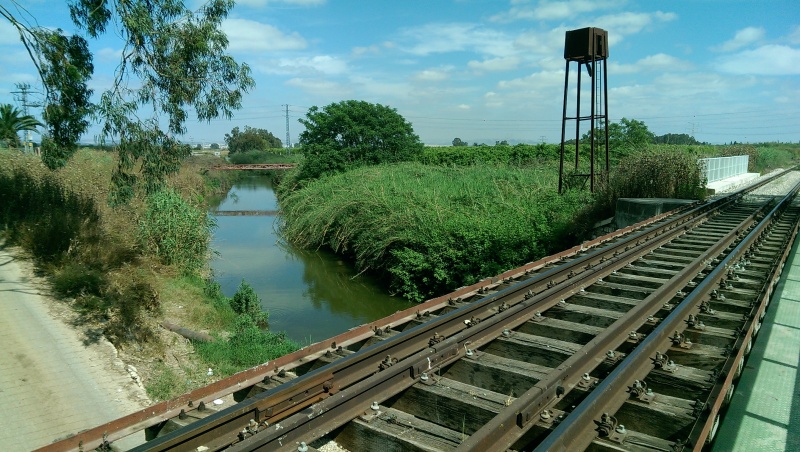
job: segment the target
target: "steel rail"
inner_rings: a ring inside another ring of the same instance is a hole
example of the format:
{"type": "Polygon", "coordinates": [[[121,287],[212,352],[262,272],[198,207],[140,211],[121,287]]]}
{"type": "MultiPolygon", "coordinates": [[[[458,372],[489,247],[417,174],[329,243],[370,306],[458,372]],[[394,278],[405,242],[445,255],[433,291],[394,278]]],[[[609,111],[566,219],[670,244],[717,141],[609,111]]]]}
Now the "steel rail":
{"type": "Polygon", "coordinates": [[[535,425],[540,413],[552,403],[569,393],[577,384],[583,374],[588,373],[604,361],[606,352],[615,349],[627,340],[630,331],[635,331],[645,324],[648,317],[654,315],[662,309],[665,303],[673,299],[676,293],[687,285],[706,265],[709,255],[719,254],[738,238],[740,231],[748,228],[760,213],[761,208],[745,218],[706,252],[692,261],[683,271],[675,275],[644,299],[600,334],[587,343],[583,348],[566,360],[544,379],[518,398],[508,407],[463,442],[456,450],[480,451],[511,448],[527,431],[535,425]]]}
{"type": "Polygon", "coordinates": [[[586,278],[551,288],[539,294],[523,300],[496,314],[492,321],[482,321],[469,328],[464,329],[434,347],[429,348],[411,358],[400,362],[360,383],[340,392],[334,397],[318,402],[309,409],[269,427],[233,446],[230,451],[247,450],[279,450],[283,447],[295,447],[302,439],[306,442],[316,439],[369,409],[371,402],[379,402],[421,381],[435,381],[434,371],[464,356],[469,347],[478,347],[487,341],[503,335],[503,331],[514,328],[527,321],[539,310],[544,310],[556,304],[561,299],[580,291],[587,279],[593,282],[666,242],[673,238],[663,233],[658,240],[652,240],[645,249],[630,250],[614,260],[615,266],[608,260],[601,269],[594,268],[586,278]]]}
{"type": "Polygon", "coordinates": [[[783,251],[771,267],[771,277],[767,278],[759,292],[762,296],[759,303],[755,304],[747,315],[749,319],[742,328],[743,334],[739,335],[733,347],[734,353],[729,355],[720,372],[720,378],[712,388],[704,403],[709,413],[704,422],[699,417],[688,434],[688,444],[694,444],[694,451],[700,451],[704,444],[713,440],[715,426],[719,421],[719,414],[727,396],[732,389],[733,381],[737,376],[736,366],[742,365],[739,369],[743,369],[745,356],[759,330],[774,289],[780,279],[783,267],[792,249],[800,227],[800,221],[794,223],[783,242],[783,251]]]}
{"type": "MultiPolygon", "coordinates": [[[[651,240],[702,212],[713,207],[701,206],[665,225],[633,235],[628,239],[590,253],[562,267],[551,269],[528,281],[520,283],[491,296],[400,334],[391,339],[339,360],[303,377],[313,389],[304,391],[305,397],[302,404],[279,395],[281,391],[297,394],[294,381],[239,404],[244,405],[221,412],[205,423],[234,423],[237,428],[224,428],[208,429],[205,434],[184,433],[180,430],[147,444],[149,450],[165,450],[191,440],[191,445],[204,445],[219,437],[221,431],[232,442],[236,441],[242,426],[252,418],[268,424],[276,420],[271,411],[278,404],[268,405],[276,400],[297,410],[308,406],[308,401],[320,403],[330,395],[339,392],[336,401],[343,401],[342,388],[348,387],[377,372],[380,364],[387,355],[401,362],[427,346],[434,333],[448,338],[466,329],[464,323],[478,323],[497,314],[501,304],[514,305],[523,303],[540,290],[535,304],[528,302],[523,314],[517,314],[519,325],[533,314],[535,309],[542,310],[556,303],[558,299],[575,293],[585,286],[613,270],[609,264],[605,263],[606,273],[602,274],[593,268],[615,257],[631,262],[647,252],[651,247],[636,253],[631,243],[651,240]]],[[[259,433],[260,438],[277,438],[282,441],[289,438],[286,420],[280,422],[281,434],[267,432],[259,433]]],[[[445,350],[455,350],[447,360],[441,359],[440,366],[461,356],[461,347],[453,347],[446,342],[445,350]]],[[[491,324],[509,328],[510,322],[503,316],[498,316],[491,324]]],[[[470,333],[462,342],[472,341],[477,344],[486,339],[477,339],[470,333]]],[[[732,202],[729,198],[710,204],[716,207],[732,202]]],[[[653,248],[668,240],[663,238],[651,244],[653,248]]],[[[442,348],[438,346],[422,353],[435,353],[442,348]]],[[[197,430],[206,427],[201,423],[197,423],[197,430]]],[[[412,376],[420,374],[412,372],[412,376]]]]}
{"type": "Polygon", "coordinates": [[[625,389],[636,379],[642,378],[654,368],[653,360],[656,352],[668,348],[671,333],[683,331],[686,327],[685,319],[726,275],[730,264],[736,260],[756,241],[778,212],[790,203],[800,187],[799,183],[747,235],[715,268],[709,275],[688,294],[685,298],[596,388],[536,447],[535,452],[584,450],[596,438],[595,423],[604,412],[615,412],[630,396],[625,389]]]}
{"type": "MultiPolygon", "coordinates": [[[[700,213],[714,209],[708,205],[695,208],[662,225],[632,235],[625,239],[589,253],[559,267],[553,268],[487,297],[396,335],[390,339],[373,345],[247,400],[184,428],[149,442],[134,450],[164,450],[196,444],[205,445],[219,440],[235,442],[240,431],[254,418],[270,423],[330,396],[376,373],[387,356],[400,362],[429,347],[431,338],[437,335],[448,338],[466,329],[465,322],[478,323],[503,311],[508,311],[507,315],[496,318],[502,322],[513,311],[500,308],[505,303],[509,308],[524,302],[529,318],[538,310],[543,310],[613,271],[608,263],[618,261],[631,262],[667,240],[665,233],[672,230],[676,233],[684,232],[676,226],[692,221],[704,221],[700,213]],[[647,248],[637,248],[635,243],[653,241],[647,248]],[[533,305],[528,294],[535,294],[538,305],[533,305]],[[598,273],[597,266],[607,269],[605,273],[598,273]]],[[[718,207],[733,201],[727,198],[712,205],[718,207]]]]}
{"type": "MultiPolygon", "coordinates": [[[[666,213],[634,225],[513,270],[508,271],[498,276],[458,290],[451,294],[430,300],[418,306],[360,327],[331,339],[313,344],[299,351],[199,389],[173,400],[164,402],[49,445],[46,449],[57,451],[93,448],[104,443],[120,438],[178,415],[179,411],[191,409],[193,401],[196,406],[200,400],[211,400],[257,383],[282,369],[288,370],[324,354],[325,350],[358,342],[373,336],[376,329],[402,324],[414,318],[415,313],[436,311],[446,305],[448,298],[469,297],[482,288],[491,287],[507,278],[515,278],[529,271],[602,245],[629,233],[628,238],[622,238],[621,242],[633,243],[633,238],[643,236],[635,230],[645,227],[659,228],[658,222],[672,214],[666,213]]],[[[320,395],[308,396],[304,391],[300,392],[288,390],[280,395],[275,392],[269,392],[279,403],[267,402],[267,408],[261,411],[268,413],[271,406],[274,418],[296,411],[314,402],[320,395]]],[[[681,209],[683,218],[693,212],[701,212],[726,201],[738,198],[748,190],[744,188],[723,199],[697,207],[681,209]]],[[[788,170],[749,188],[763,185],[785,174],[788,170]]],[[[330,394],[324,392],[325,381],[323,381],[323,397],[330,394]]],[[[307,387],[300,382],[296,388],[307,387]]]]}
{"type": "Polygon", "coordinates": [[[460,288],[453,292],[426,301],[413,307],[367,324],[362,325],[332,338],[312,344],[302,349],[195,390],[171,400],[165,401],[53,443],[41,449],[56,452],[96,448],[177,416],[183,411],[190,411],[202,401],[210,401],[230,394],[235,391],[252,386],[283,370],[291,370],[323,355],[326,351],[355,344],[374,336],[377,330],[404,324],[422,314],[439,311],[448,305],[448,300],[472,297],[482,289],[492,288],[504,281],[516,279],[528,273],[594,248],[639,229],[651,226],[676,212],[670,211],[565,250],[468,286],[460,288]]]}

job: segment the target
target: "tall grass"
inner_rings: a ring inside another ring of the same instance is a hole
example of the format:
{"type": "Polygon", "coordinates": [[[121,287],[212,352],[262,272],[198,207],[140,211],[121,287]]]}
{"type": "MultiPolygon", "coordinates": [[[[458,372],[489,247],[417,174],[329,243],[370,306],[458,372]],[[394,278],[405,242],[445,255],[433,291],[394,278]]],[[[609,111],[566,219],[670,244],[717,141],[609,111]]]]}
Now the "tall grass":
{"type": "Polygon", "coordinates": [[[571,192],[561,196],[556,193],[557,175],[548,170],[497,165],[458,167],[427,166],[415,162],[362,168],[312,182],[301,190],[281,189],[283,213],[281,231],[289,241],[305,247],[326,247],[351,257],[359,270],[369,270],[387,277],[391,290],[409,299],[419,301],[496,274],[557,249],[574,213],[590,199],[586,192],[571,192]]]}
{"type": "Polygon", "coordinates": [[[205,267],[208,256],[211,234],[216,225],[213,218],[207,214],[200,206],[192,205],[171,188],[167,188],[149,195],[146,200],[146,209],[138,224],[138,240],[146,252],[157,257],[166,265],[175,265],[188,274],[205,267]]]}

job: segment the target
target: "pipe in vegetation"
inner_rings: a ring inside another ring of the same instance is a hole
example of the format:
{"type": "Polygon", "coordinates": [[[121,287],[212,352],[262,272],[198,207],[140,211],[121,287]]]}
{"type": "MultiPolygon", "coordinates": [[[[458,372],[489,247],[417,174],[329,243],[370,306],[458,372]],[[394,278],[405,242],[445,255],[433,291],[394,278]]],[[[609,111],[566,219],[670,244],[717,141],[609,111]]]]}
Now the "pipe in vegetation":
{"type": "Polygon", "coordinates": [[[166,329],[176,333],[184,337],[193,341],[208,342],[213,342],[214,338],[208,334],[194,331],[186,328],[181,327],[175,324],[165,321],[161,322],[161,326],[166,329]]]}

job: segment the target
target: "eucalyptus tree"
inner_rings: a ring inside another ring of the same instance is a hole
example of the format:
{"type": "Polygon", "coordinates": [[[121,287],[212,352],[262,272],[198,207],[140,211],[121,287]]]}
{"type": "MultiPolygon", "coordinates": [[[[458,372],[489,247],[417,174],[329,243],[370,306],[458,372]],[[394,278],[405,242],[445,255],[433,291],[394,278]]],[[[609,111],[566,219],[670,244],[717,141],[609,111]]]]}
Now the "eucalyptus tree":
{"type": "Polygon", "coordinates": [[[0,143],[4,144],[8,147],[19,147],[21,144],[19,136],[19,132],[26,131],[33,131],[44,125],[31,115],[26,115],[17,108],[9,104],[4,104],[0,106],[0,143]]]}
{"type": "Polygon", "coordinates": [[[189,9],[182,0],[69,0],[70,17],[76,29],[70,32],[39,27],[19,2],[12,0],[9,6],[0,3],[0,15],[15,27],[39,74],[46,93],[43,118],[47,126],[42,144],[43,162],[52,169],[62,167],[76,151],[79,137],[87,131],[91,119],[98,120],[103,140],[114,144],[120,156],[112,178],[115,188],[112,202],[125,202],[133,196],[137,187],[149,192],[159,189],[168,175],[178,170],[182,159],[190,154],[189,146],[182,144],[174,137],[186,133],[185,123],[192,110],[198,119],[207,121],[221,116],[230,118],[234,110],[240,108],[243,94],[254,86],[249,67],[238,63],[226,52],[228,41],[220,26],[234,5],[234,0],[207,0],[196,10],[189,9]],[[121,56],[110,88],[100,94],[98,103],[91,102],[93,91],[87,86],[95,69],[86,39],[97,38],[107,33],[121,38],[121,56]]]}

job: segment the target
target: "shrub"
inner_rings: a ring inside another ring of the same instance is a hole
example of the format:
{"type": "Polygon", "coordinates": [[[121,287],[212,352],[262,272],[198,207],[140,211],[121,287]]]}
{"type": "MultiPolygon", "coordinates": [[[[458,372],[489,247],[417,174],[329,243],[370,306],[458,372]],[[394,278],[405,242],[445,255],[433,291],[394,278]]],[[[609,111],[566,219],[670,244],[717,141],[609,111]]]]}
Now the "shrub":
{"type": "Polygon", "coordinates": [[[93,295],[98,296],[102,294],[105,283],[105,275],[99,270],[90,268],[83,264],[74,262],[67,264],[59,270],[55,272],[51,280],[55,293],[63,297],[76,297],[82,295],[93,295]]]}
{"type": "Polygon", "coordinates": [[[600,183],[591,203],[584,208],[576,217],[574,228],[570,231],[571,241],[579,241],[585,239],[591,232],[592,226],[599,220],[613,216],[618,198],[654,198],[705,199],[705,181],[701,167],[692,148],[680,152],[676,146],[654,146],[623,158],[610,174],[608,184],[600,183]]]}
{"type": "Polygon", "coordinates": [[[266,326],[268,321],[268,312],[262,311],[260,298],[249,284],[248,285],[243,279],[234,296],[230,300],[230,304],[233,310],[238,314],[250,317],[255,323],[261,326],[266,326]]]}
{"type": "Polygon", "coordinates": [[[229,340],[221,339],[206,343],[198,342],[194,344],[199,355],[207,362],[215,364],[222,375],[229,375],[241,370],[259,365],[268,361],[292,352],[298,349],[299,345],[288,339],[284,333],[274,333],[260,329],[251,317],[247,315],[239,315],[229,340]]]}
{"type": "Polygon", "coordinates": [[[214,220],[201,208],[190,204],[172,189],[164,189],[147,196],[147,207],[143,218],[139,221],[138,240],[147,253],[157,257],[165,265],[176,265],[188,273],[196,271],[204,266],[208,255],[211,233],[215,225],[214,220]]]}
{"type": "Polygon", "coordinates": [[[159,294],[148,280],[147,276],[143,271],[123,274],[115,274],[113,280],[109,282],[104,295],[112,305],[112,319],[107,325],[106,334],[113,343],[120,344],[131,342],[145,343],[155,337],[152,333],[153,324],[148,319],[161,313],[161,300],[159,294]]]}

